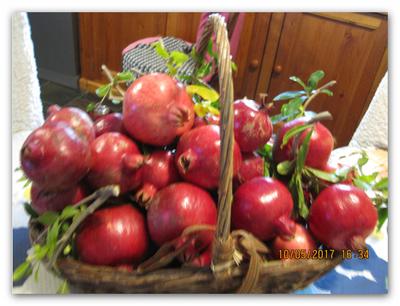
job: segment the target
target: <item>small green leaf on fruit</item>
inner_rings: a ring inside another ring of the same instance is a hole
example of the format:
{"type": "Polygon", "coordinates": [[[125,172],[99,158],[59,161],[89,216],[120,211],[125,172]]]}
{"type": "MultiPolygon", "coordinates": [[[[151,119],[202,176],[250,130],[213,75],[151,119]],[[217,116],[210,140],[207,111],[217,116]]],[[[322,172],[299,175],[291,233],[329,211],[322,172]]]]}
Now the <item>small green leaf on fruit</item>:
{"type": "Polygon", "coordinates": [[[287,131],[284,136],[282,141],[281,148],[283,148],[289,141],[292,138],[296,135],[312,127],[314,125],[312,124],[308,124],[304,125],[296,126],[287,131]]]}
{"type": "Polygon", "coordinates": [[[115,79],[118,83],[118,81],[123,81],[127,82],[132,81],[134,77],[132,72],[130,71],[123,71],[125,72],[120,72],[116,74],[115,79]]]}

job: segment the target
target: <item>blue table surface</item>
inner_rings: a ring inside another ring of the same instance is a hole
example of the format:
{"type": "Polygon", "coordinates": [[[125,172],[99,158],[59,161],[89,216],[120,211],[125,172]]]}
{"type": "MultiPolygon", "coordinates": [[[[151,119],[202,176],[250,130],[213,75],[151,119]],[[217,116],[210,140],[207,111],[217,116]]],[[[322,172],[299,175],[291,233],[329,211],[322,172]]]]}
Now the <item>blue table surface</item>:
{"type": "MultiPolygon", "coordinates": [[[[377,256],[372,247],[368,245],[369,251],[369,259],[365,260],[355,259],[345,260],[337,267],[323,276],[305,289],[294,292],[297,294],[384,294],[388,292],[387,276],[388,274],[388,263],[377,256]]],[[[13,270],[25,260],[26,252],[30,246],[27,227],[13,228],[13,270]]],[[[14,283],[14,287],[22,284],[23,280],[14,283]]]]}

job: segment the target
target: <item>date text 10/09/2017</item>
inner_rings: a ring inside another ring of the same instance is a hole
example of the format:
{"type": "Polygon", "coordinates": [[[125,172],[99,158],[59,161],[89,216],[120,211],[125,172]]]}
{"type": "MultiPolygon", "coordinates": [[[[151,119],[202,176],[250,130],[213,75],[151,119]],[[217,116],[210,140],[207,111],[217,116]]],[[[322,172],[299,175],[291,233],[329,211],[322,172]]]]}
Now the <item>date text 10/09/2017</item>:
{"type": "Polygon", "coordinates": [[[365,260],[369,258],[369,253],[368,249],[362,249],[354,251],[348,249],[344,250],[322,249],[313,250],[299,249],[283,249],[279,251],[279,259],[285,259],[283,260],[294,259],[317,259],[321,260],[328,259],[332,259],[335,257],[340,257],[343,259],[354,259],[352,258],[358,259],[365,260]]]}

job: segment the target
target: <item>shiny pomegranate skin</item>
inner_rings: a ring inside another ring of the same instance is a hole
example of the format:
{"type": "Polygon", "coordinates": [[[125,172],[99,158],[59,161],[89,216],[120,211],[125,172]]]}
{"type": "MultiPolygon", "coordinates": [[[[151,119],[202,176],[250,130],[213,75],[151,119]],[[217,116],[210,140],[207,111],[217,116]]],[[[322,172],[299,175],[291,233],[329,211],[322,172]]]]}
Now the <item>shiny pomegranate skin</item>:
{"type": "Polygon", "coordinates": [[[39,186],[33,183],[31,187],[31,206],[39,215],[44,213],[48,211],[56,211],[54,212],[62,211],[66,206],[75,204],[82,200],[87,194],[87,193],[84,187],[80,185],[78,185],[66,190],[55,192],[51,192],[44,190],[39,186]]]}
{"type": "MultiPolygon", "coordinates": [[[[334,146],[334,140],[332,135],[328,129],[321,123],[317,122],[318,123],[314,123],[314,130],[311,136],[309,148],[306,159],[305,164],[310,167],[318,169],[322,169],[328,161],[334,146]]],[[[294,146],[299,147],[306,136],[308,129],[300,134],[300,137],[294,141],[294,146]]]]}
{"type": "MultiPolygon", "coordinates": [[[[307,166],[318,169],[323,169],[328,161],[334,146],[334,140],[332,135],[328,129],[322,124],[318,122],[313,124],[314,130],[311,136],[309,147],[305,163],[307,166]]],[[[305,117],[296,119],[285,124],[279,132],[274,142],[273,155],[275,162],[280,162],[293,159],[294,155],[294,149],[300,146],[309,131],[308,129],[303,132],[297,137],[292,137],[286,145],[281,148],[281,146],[285,133],[294,127],[305,123],[307,119],[305,117]]]]}
{"type": "Polygon", "coordinates": [[[140,152],[134,141],[126,136],[116,132],[112,132],[103,134],[94,140],[91,144],[92,159],[93,161],[92,166],[87,176],[87,180],[91,186],[95,189],[109,185],[115,184],[119,185],[121,194],[139,187],[141,180],[141,175],[139,171],[143,164],[143,157],[140,152]]]}
{"type": "Polygon", "coordinates": [[[141,174],[142,184],[140,188],[136,193],[135,197],[138,202],[144,204],[150,201],[158,190],[180,180],[179,174],[175,166],[174,155],[171,151],[153,151],[145,160],[143,165],[141,169],[141,174]]]}
{"type": "Polygon", "coordinates": [[[242,164],[241,165],[237,177],[240,184],[242,184],[247,181],[251,179],[256,177],[260,177],[264,176],[264,162],[263,158],[255,153],[245,153],[247,154],[243,154],[242,164]]]}
{"type": "Polygon", "coordinates": [[[207,116],[202,117],[196,116],[194,120],[194,123],[193,128],[211,124],[218,125],[220,124],[220,116],[209,114],[205,115],[207,116]]]}
{"type": "Polygon", "coordinates": [[[291,250],[299,252],[303,252],[306,256],[310,253],[312,256],[312,251],[317,249],[316,243],[311,235],[304,226],[300,225],[301,224],[296,224],[294,233],[293,237],[282,237],[278,236],[273,240],[272,245],[273,252],[276,258],[281,259],[287,259],[285,258],[279,258],[283,256],[280,253],[280,251],[291,250]]]}
{"type": "Polygon", "coordinates": [[[372,233],[376,225],[378,216],[377,211],[371,200],[364,191],[354,186],[342,184],[335,184],[326,188],[320,193],[311,206],[309,218],[309,224],[311,231],[315,237],[325,245],[331,248],[339,250],[346,249],[356,250],[365,247],[365,238],[372,233]]]}
{"type": "Polygon", "coordinates": [[[70,189],[78,183],[88,172],[91,164],[91,154],[90,147],[87,141],[77,136],[75,131],[64,123],[58,123],[51,125],[45,125],[32,132],[25,141],[21,149],[20,154],[21,166],[26,176],[42,188],[48,191],[57,191],[70,189]]]}
{"type": "Polygon", "coordinates": [[[258,149],[268,142],[272,135],[273,127],[267,112],[263,110],[260,110],[260,106],[254,100],[242,99],[234,102],[234,132],[236,141],[243,152],[251,152],[258,149]]]}
{"type": "Polygon", "coordinates": [[[95,137],[95,134],[93,122],[88,114],[84,111],[78,108],[72,107],[66,107],[61,109],[58,111],[54,111],[46,120],[44,124],[53,124],[59,122],[63,122],[72,127],[76,132],[79,137],[86,139],[89,143],[93,141],[95,137]]]}
{"type": "Polygon", "coordinates": [[[134,81],[129,87],[124,97],[123,108],[123,124],[129,134],[135,139],[147,144],[158,146],[163,146],[172,143],[176,137],[181,135],[192,128],[194,120],[194,104],[183,86],[166,74],[156,73],[152,73],[141,77],[134,81]]]}
{"type": "MultiPolygon", "coordinates": [[[[191,184],[182,182],[169,185],[157,192],[150,204],[147,215],[147,223],[151,239],[159,246],[180,236],[183,230],[189,226],[203,224],[215,225],[217,220],[217,213],[216,206],[211,196],[204,190],[191,184]]],[[[213,238],[213,233],[208,231],[201,234],[198,239],[200,245],[206,245],[210,244],[213,238]]]]}
{"type": "Polygon", "coordinates": [[[292,236],[295,229],[295,223],[290,218],[293,208],[293,201],[290,193],[286,186],[276,179],[264,177],[256,177],[245,183],[240,186],[235,193],[232,208],[232,224],[235,229],[243,229],[251,233],[261,240],[268,240],[273,238],[277,235],[288,236],[292,236]]]}
{"type": "Polygon", "coordinates": [[[123,125],[122,120],[122,115],[121,113],[115,112],[116,113],[112,113],[102,116],[101,116],[95,120],[94,124],[95,136],[98,137],[103,134],[106,133],[111,132],[115,132],[124,133],[123,125]]]}
{"type": "Polygon", "coordinates": [[[139,263],[145,257],[149,245],[148,236],[146,228],[145,219],[140,212],[129,204],[125,204],[98,210],[88,217],[79,229],[76,238],[76,245],[78,254],[80,260],[86,263],[96,265],[105,265],[116,266],[139,263]]]}
{"type": "MultiPolygon", "coordinates": [[[[214,125],[207,125],[193,129],[181,136],[177,146],[176,157],[176,166],[180,174],[184,180],[192,183],[204,188],[209,189],[217,188],[219,182],[220,160],[220,131],[218,126],[214,125]]],[[[240,167],[242,158],[239,147],[235,141],[234,145],[233,160],[233,175],[236,176],[240,167]]]]}

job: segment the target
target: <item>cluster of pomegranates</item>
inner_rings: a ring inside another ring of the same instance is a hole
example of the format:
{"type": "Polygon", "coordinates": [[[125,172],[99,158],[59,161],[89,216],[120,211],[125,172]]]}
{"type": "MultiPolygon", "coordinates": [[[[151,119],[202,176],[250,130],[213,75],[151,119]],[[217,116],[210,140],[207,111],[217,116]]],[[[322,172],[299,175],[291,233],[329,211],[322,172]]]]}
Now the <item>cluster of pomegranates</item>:
{"type": "MultiPolygon", "coordinates": [[[[184,86],[166,74],[149,74],[139,78],[130,85],[124,97],[123,112],[97,116],[94,122],[88,113],[77,108],[50,106],[46,121],[27,138],[21,150],[21,166],[26,175],[33,183],[31,190],[31,205],[38,214],[50,211],[60,211],[66,206],[79,202],[87,194],[106,185],[119,185],[121,196],[89,216],[76,232],[76,249],[80,260],[94,265],[135,266],[151,255],[154,250],[177,238],[177,247],[183,243],[179,238],[183,231],[190,226],[199,224],[216,225],[217,220],[216,191],[218,187],[220,164],[220,132],[218,116],[196,117],[194,105],[184,86]],[[143,143],[151,150],[145,154],[139,149],[143,143]]],[[[267,111],[254,101],[243,99],[234,102],[234,161],[233,165],[235,193],[232,208],[232,229],[244,229],[271,246],[275,252],[280,249],[315,249],[320,243],[333,249],[358,248],[372,231],[377,221],[377,212],[371,201],[363,191],[349,184],[335,184],[324,189],[312,203],[308,220],[293,219],[294,201],[286,185],[276,178],[264,178],[264,160],[256,151],[272,139],[272,125],[267,111]]],[[[332,171],[327,165],[334,143],[332,135],[322,123],[314,123],[306,163],[310,167],[332,171]]],[[[190,242],[190,246],[179,258],[185,265],[210,266],[213,231],[204,231],[190,242]]],[[[297,148],[307,134],[306,130],[283,146],[282,141],[285,133],[294,126],[304,124],[307,118],[299,118],[285,124],[274,138],[273,157],[276,163],[293,159],[297,148]]]]}

